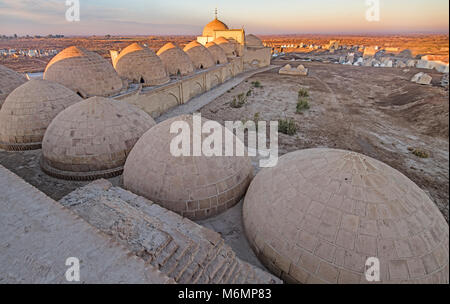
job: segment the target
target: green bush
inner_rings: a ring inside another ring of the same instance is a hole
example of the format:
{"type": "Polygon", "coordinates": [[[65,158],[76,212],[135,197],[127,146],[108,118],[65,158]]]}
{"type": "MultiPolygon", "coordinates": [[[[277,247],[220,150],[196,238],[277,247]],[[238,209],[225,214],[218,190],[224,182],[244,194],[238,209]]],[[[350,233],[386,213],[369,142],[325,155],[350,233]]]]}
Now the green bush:
{"type": "Polygon", "coordinates": [[[308,98],[309,96],[309,92],[305,89],[301,88],[298,93],[298,97],[299,99],[302,98],[308,98]]]}
{"type": "Polygon", "coordinates": [[[234,108],[242,108],[245,104],[247,102],[247,98],[246,94],[242,93],[234,97],[232,102],[230,104],[231,107],[234,108]]]}
{"type": "Polygon", "coordinates": [[[420,158],[426,159],[429,158],[429,154],[426,152],[421,150],[415,149],[412,153],[416,156],[420,158]]]}
{"type": "Polygon", "coordinates": [[[305,98],[299,98],[296,107],[296,113],[299,114],[306,110],[310,109],[310,106],[307,99],[305,98]]]}
{"type": "Polygon", "coordinates": [[[294,120],[292,119],[280,119],[279,122],[279,131],[280,133],[292,136],[296,134],[297,130],[297,126],[294,120]]]}
{"type": "Polygon", "coordinates": [[[261,88],[262,86],[260,82],[259,81],[256,81],[252,82],[252,85],[256,88],[261,88]]]}

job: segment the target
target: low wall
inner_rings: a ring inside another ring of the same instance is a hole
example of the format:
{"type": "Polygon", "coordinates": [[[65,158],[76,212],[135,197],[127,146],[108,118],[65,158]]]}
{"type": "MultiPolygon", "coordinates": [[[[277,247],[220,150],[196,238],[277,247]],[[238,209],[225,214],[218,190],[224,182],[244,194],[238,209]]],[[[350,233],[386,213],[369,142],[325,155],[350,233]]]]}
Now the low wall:
{"type": "MultiPolygon", "coordinates": [[[[120,95],[113,97],[116,100],[120,100],[137,106],[155,118],[166,112],[170,109],[179,105],[186,103],[191,99],[206,92],[243,72],[244,72],[244,57],[233,58],[229,63],[223,65],[219,65],[207,70],[199,71],[193,75],[185,77],[179,80],[173,80],[169,83],[161,86],[144,88],[140,87],[136,89],[120,95]]],[[[248,68],[258,68],[261,66],[256,66],[248,68]]]]}

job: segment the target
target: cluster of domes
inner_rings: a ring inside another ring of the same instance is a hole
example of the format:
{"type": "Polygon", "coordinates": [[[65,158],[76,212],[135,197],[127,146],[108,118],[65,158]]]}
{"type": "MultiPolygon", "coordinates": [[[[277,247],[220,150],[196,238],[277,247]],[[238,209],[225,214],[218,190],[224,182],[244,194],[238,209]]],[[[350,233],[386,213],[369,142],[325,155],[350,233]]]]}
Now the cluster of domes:
{"type": "MultiPolygon", "coordinates": [[[[185,122],[193,131],[193,115],[182,115],[165,121],[150,129],[137,143],[127,159],[124,170],[123,179],[125,188],[137,194],[147,198],[171,210],[191,219],[202,219],[216,215],[235,205],[244,195],[253,176],[253,168],[249,158],[233,156],[229,157],[221,156],[174,156],[170,153],[172,141],[179,135],[171,133],[171,127],[174,122],[185,122]]],[[[203,133],[202,137],[203,141],[207,136],[203,133]]],[[[193,143],[193,134],[189,142],[193,143]]],[[[224,128],[226,132],[232,132],[224,128]]]]}
{"type": "Polygon", "coordinates": [[[136,43],[133,43],[121,51],[115,62],[114,66],[119,76],[126,78],[131,81],[137,83],[141,83],[148,86],[159,85],[167,83],[170,81],[166,68],[160,58],[151,50],[136,43]]]}
{"type": "Polygon", "coordinates": [[[189,75],[194,73],[195,68],[192,62],[187,54],[180,48],[176,44],[172,43],[168,43],[162,47],[157,53],[160,58],[165,66],[169,74],[173,76],[184,76],[189,75]]]}
{"type": "Polygon", "coordinates": [[[223,49],[215,43],[214,42],[210,42],[206,44],[206,47],[213,57],[216,64],[224,64],[228,63],[227,55],[223,49]]]}
{"type": "Polygon", "coordinates": [[[145,132],[155,125],[154,121],[148,114],[136,107],[127,103],[101,97],[93,97],[75,104],[69,107],[58,115],[52,122],[46,131],[42,145],[42,151],[41,168],[48,174],[62,179],[83,180],[95,179],[105,177],[112,177],[122,173],[126,158],[136,142],[145,132]]]}
{"type": "Polygon", "coordinates": [[[9,94],[15,89],[27,81],[27,79],[22,75],[4,66],[0,65],[0,108],[1,108],[4,101],[9,94]]]}
{"type": "Polygon", "coordinates": [[[203,36],[206,37],[215,37],[215,31],[222,31],[229,30],[228,26],[224,23],[216,18],[205,26],[203,32],[203,36]]]}
{"type": "Polygon", "coordinates": [[[184,49],[184,51],[189,57],[193,63],[196,69],[208,69],[216,65],[213,57],[211,53],[201,44],[196,41],[192,41],[192,42],[186,45],[184,49]]]}
{"type": "Polygon", "coordinates": [[[223,37],[216,38],[213,42],[223,49],[228,57],[231,57],[236,56],[236,46],[234,43],[223,37]]]}
{"type": "Polygon", "coordinates": [[[245,198],[243,216],[246,234],[260,260],[274,273],[288,282],[299,283],[368,283],[365,272],[367,259],[374,257],[380,261],[380,280],[384,283],[403,283],[426,282],[448,283],[449,271],[449,226],[437,207],[419,187],[398,171],[374,159],[352,152],[329,149],[312,149],[293,152],[282,157],[276,167],[264,169],[255,177],[245,198]]]}
{"type": "Polygon", "coordinates": [[[0,148],[8,150],[26,150],[39,149],[46,130],[53,119],[62,111],[68,107],[82,100],[82,98],[69,89],[57,83],[45,80],[32,79],[14,90],[7,98],[3,106],[0,111],[0,148]]]}
{"type": "Polygon", "coordinates": [[[123,83],[121,79],[114,69],[112,65],[98,54],[83,48],[73,46],[65,49],[53,58],[47,66],[44,75],[44,79],[57,82],[71,89],[80,95],[85,98],[93,96],[112,96],[122,91],[123,83]]]}

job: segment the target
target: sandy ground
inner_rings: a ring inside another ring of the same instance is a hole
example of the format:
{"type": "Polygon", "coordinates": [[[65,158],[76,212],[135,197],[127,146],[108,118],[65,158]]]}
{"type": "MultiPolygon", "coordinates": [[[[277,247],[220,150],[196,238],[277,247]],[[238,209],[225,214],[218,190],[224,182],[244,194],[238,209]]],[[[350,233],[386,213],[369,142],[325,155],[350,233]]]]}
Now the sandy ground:
{"type": "MultiPolygon", "coordinates": [[[[13,172],[38,189],[43,192],[48,196],[57,201],[73,191],[90,183],[91,182],[81,182],[61,180],[49,176],[42,172],[39,162],[41,155],[41,150],[16,152],[8,152],[0,149],[0,164],[9,170],[13,172]]],[[[109,181],[115,186],[119,186],[121,183],[121,176],[109,179],[109,181]]]]}
{"type": "MultiPolygon", "coordinates": [[[[350,150],[362,153],[386,163],[405,174],[427,192],[440,209],[448,221],[449,181],[449,100],[448,91],[436,85],[424,86],[409,82],[412,76],[421,70],[415,69],[379,68],[347,66],[314,62],[302,62],[310,71],[310,75],[306,77],[279,75],[276,69],[256,75],[201,109],[201,113],[205,117],[219,122],[249,120],[258,112],[261,120],[269,121],[292,117],[300,128],[295,136],[280,135],[280,155],[296,150],[318,147],[326,147],[350,150]],[[229,104],[234,96],[252,89],[252,81],[260,81],[263,87],[254,89],[245,106],[238,109],[231,108],[229,104]],[[309,90],[311,109],[296,115],[297,94],[300,87],[309,90]],[[430,157],[424,160],[412,154],[409,148],[419,149],[428,152],[430,157]]],[[[435,85],[440,81],[442,74],[432,74],[435,85]]],[[[301,63],[290,62],[293,67],[301,63]]],[[[280,66],[287,62],[279,62],[280,66]]]]}

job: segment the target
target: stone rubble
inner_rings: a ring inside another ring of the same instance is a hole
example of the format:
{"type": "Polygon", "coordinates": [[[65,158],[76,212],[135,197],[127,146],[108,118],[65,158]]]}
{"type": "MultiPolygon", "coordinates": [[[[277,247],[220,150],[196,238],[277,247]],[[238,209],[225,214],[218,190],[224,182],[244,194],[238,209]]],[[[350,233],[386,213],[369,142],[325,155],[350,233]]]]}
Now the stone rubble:
{"type": "Polygon", "coordinates": [[[169,277],[182,284],[265,284],[282,283],[276,277],[239,259],[218,233],[197,224],[146,199],[118,187],[113,187],[107,180],[99,180],[73,192],[59,202],[75,212],[82,218],[108,235],[169,277]]]}
{"type": "Polygon", "coordinates": [[[417,74],[412,77],[411,82],[414,82],[423,85],[427,85],[431,84],[432,78],[431,76],[422,72],[421,72],[417,74]]]}

